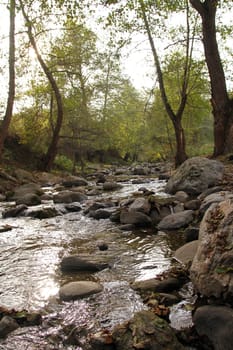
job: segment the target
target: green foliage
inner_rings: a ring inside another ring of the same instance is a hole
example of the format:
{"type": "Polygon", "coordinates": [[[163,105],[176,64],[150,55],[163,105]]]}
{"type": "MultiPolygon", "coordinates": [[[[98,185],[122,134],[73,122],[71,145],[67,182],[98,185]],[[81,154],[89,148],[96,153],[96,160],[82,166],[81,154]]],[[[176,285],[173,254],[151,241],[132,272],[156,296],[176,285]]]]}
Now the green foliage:
{"type": "Polygon", "coordinates": [[[73,168],[73,164],[72,160],[71,160],[67,157],[63,155],[60,155],[58,154],[55,159],[54,165],[60,170],[63,170],[68,172],[72,172],[73,168]]]}

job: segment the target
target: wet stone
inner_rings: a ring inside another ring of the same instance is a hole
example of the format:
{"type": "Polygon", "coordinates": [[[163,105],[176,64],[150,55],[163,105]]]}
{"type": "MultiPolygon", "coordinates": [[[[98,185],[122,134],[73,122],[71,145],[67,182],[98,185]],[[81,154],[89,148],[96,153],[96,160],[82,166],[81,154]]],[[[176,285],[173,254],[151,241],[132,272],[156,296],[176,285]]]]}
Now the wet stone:
{"type": "Polygon", "coordinates": [[[102,291],[103,287],[98,283],[90,281],[79,281],[77,282],[71,282],[61,287],[59,293],[60,299],[66,301],[78,299],[78,298],[88,296],[102,291]]]}

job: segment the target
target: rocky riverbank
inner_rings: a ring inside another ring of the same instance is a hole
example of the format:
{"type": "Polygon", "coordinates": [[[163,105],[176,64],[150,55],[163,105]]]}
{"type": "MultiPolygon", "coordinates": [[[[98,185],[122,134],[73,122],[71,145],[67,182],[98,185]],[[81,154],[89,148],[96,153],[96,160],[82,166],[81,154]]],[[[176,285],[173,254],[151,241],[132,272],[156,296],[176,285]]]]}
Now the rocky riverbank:
{"type": "MultiPolygon", "coordinates": [[[[232,234],[233,206],[233,196],[229,166],[225,166],[220,162],[198,157],[187,161],[171,176],[170,166],[162,165],[126,168],[95,172],[85,178],[75,176],[55,177],[48,174],[30,174],[21,170],[16,171],[15,174],[1,173],[1,199],[10,203],[3,213],[3,218],[25,216],[42,219],[63,215],[68,212],[77,212],[83,210],[84,214],[96,220],[111,220],[122,232],[139,229],[153,229],[153,235],[156,231],[169,232],[176,235],[183,231],[187,243],[174,252],[174,257],[178,262],[175,269],[149,280],[131,282],[131,287],[142,295],[148,310],[136,313],[134,318],[110,331],[104,330],[89,337],[89,341],[83,348],[108,350],[117,349],[154,349],[181,349],[186,346],[192,346],[197,349],[230,349],[233,340],[231,331],[233,315],[232,305],[233,295],[233,238],[232,234]],[[169,325],[170,307],[180,301],[179,291],[183,285],[192,281],[197,297],[193,306],[193,326],[185,330],[173,330],[169,325]],[[113,194],[121,188],[122,182],[130,176],[134,182],[141,182],[141,187],[135,192],[120,199],[113,194]],[[146,186],[149,177],[169,178],[166,186],[167,196],[156,194],[146,186]],[[53,187],[53,192],[43,190],[44,186],[53,187]]],[[[98,271],[112,265],[111,257],[108,253],[108,241],[98,242],[100,253],[96,256],[72,255],[65,256],[61,261],[61,270],[65,272],[78,271],[98,271]]],[[[80,281],[68,283],[61,287],[59,294],[62,300],[71,300],[95,293],[101,293],[102,287],[98,282],[80,281]]],[[[0,325],[0,335],[7,336],[6,321],[3,313],[0,325]]],[[[80,347],[79,334],[74,331],[69,340],[80,347]]],[[[1,226],[1,232],[12,229],[3,222],[1,226]]],[[[9,328],[9,332],[15,329],[12,324],[9,328]]],[[[17,323],[17,319],[8,315],[13,321],[17,323]]]]}

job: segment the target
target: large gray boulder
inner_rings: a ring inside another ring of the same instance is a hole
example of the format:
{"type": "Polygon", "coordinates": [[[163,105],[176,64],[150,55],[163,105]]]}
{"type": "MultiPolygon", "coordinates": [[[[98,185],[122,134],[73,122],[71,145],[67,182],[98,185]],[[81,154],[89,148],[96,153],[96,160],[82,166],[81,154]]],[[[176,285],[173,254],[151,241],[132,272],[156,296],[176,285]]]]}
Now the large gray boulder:
{"type": "Polygon", "coordinates": [[[193,220],[194,218],[194,211],[190,210],[186,210],[184,211],[168,215],[161,220],[157,227],[160,230],[175,230],[184,227],[188,226],[193,220]]]}
{"type": "Polygon", "coordinates": [[[225,306],[217,306],[207,305],[201,307],[197,309],[194,315],[193,320],[198,334],[202,337],[204,336],[208,338],[212,345],[214,350],[231,350],[233,347],[233,310],[225,306]]]}
{"type": "Polygon", "coordinates": [[[189,194],[193,195],[194,193],[195,195],[199,194],[208,188],[216,185],[222,180],[224,169],[224,167],[222,163],[218,161],[200,157],[195,157],[187,160],[180,166],[174,174],[168,181],[165,190],[167,193],[174,194],[178,191],[184,191],[189,194]]]}
{"type": "Polygon", "coordinates": [[[229,199],[220,203],[216,203],[212,204],[205,214],[200,225],[199,236],[199,245],[190,270],[190,277],[197,291],[201,294],[207,297],[211,297],[220,298],[233,304],[233,199],[229,199]]]}

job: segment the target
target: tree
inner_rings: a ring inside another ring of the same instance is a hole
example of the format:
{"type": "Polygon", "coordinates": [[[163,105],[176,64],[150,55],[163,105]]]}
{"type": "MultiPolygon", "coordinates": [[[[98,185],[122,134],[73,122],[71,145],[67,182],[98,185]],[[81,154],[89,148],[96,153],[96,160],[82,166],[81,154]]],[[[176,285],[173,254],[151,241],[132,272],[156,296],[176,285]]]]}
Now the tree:
{"type": "Polygon", "coordinates": [[[10,0],[10,5],[9,9],[10,13],[10,19],[9,42],[9,88],[7,104],[6,110],[2,125],[1,124],[0,139],[0,159],[2,156],[2,154],[5,140],[7,136],[8,131],[12,117],[14,103],[15,95],[15,13],[16,7],[15,0],[10,0]]]}
{"type": "Polygon", "coordinates": [[[29,40],[36,54],[36,56],[50,84],[55,96],[57,107],[57,118],[55,126],[53,132],[52,139],[42,163],[41,168],[46,171],[50,171],[56,156],[59,138],[60,131],[62,126],[63,118],[63,109],[62,96],[59,89],[58,85],[54,77],[52,72],[47,65],[45,61],[39,51],[35,38],[33,34],[33,24],[26,12],[25,7],[22,1],[23,0],[19,0],[22,12],[25,22],[27,29],[29,40]]]}
{"type": "Polygon", "coordinates": [[[205,56],[210,78],[211,88],[211,103],[213,112],[214,122],[214,156],[226,154],[233,151],[233,100],[229,96],[227,90],[225,74],[220,56],[217,39],[216,16],[217,11],[221,1],[215,0],[207,0],[203,1],[197,0],[190,0],[191,4],[201,17],[202,23],[203,44],[204,46],[205,56]]]}
{"type": "MultiPolygon", "coordinates": [[[[120,1],[107,1],[107,3],[111,5],[117,3],[117,7],[116,12],[121,14],[126,12],[125,7],[127,7],[130,15],[126,13],[126,19],[123,25],[124,30],[126,29],[130,31],[141,31],[147,35],[150,46],[157,75],[159,87],[162,99],[166,112],[171,120],[175,131],[176,141],[176,147],[175,162],[176,166],[180,165],[183,161],[187,159],[185,136],[182,124],[182,118],[187,102],[188,86],[191,67],[191,59],[193,51],[194,34],[195,26],[192,31],[190,18],[191,16],[188,0],[169,2],[171,1],[156,2],[144,0],[139,0],[137,1],[131,1],[127,2],[127,5],[123,4],[121,9],[119,9],[120,1]],[[172,108],[172,107],[167,94],[163,76],[163,68],[161,64],[159,55],[155,43],[154,37],[161,26],[161,21],[174,11],[186,11],[186,25],[185,29],[186,37],[182,39],[183,49],[185,53],[186,57],[183,68],[182,78],[180,82],[179,97],[179,104],[176,109],[172,108]],[[132,11],[134,11],[134,16],[132,16],[132,11]]],[[[120,23],[119,19],[116,23],[120,23]]]]}

